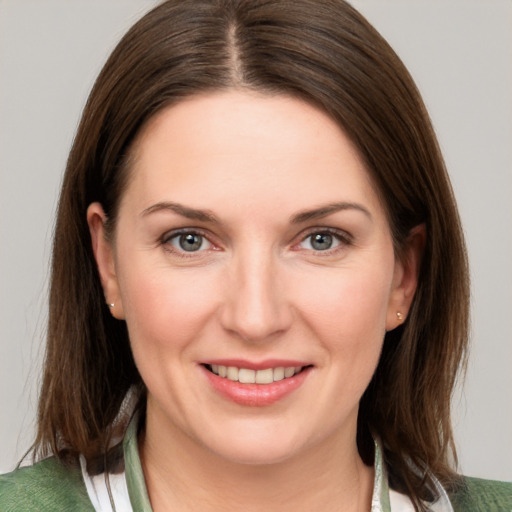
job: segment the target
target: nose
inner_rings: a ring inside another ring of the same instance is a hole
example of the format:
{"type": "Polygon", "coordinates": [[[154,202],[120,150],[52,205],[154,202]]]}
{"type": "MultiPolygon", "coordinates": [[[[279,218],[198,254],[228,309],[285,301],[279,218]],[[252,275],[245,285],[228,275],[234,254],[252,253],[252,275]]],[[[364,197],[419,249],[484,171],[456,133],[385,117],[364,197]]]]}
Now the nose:
{"type": "Polygon", "coordinates": [[[279,262],[270,254],[266,254],[261,250],[247,250],[240,254],[232,261],[230,276],[226,283],[226,294],[221,313],[221,323],[224,329],[247,341],[260,341],[273,339],[288,330],[292,322],[292,307],[287,297],[286,290],[279,267],[279,262]]]}

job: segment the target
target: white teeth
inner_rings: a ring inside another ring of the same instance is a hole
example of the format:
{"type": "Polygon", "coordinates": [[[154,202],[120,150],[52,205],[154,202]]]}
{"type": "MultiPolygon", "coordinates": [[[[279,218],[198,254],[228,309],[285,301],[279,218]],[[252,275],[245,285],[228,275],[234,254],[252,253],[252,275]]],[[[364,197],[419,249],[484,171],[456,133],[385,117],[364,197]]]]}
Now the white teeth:
{"type": "Polygon", "coordinates": [[[258,384],[268,384],[274,382],[273,369],[271,368],[268,369],[256,371],[255,382],[258,384]]]}
{"type": "Polygon", "coordinates": [[[279,381],[283,379],[284,379],[285,374],[285,370],[284,367],[278,367],[274,369],[273,374],[273,380],[275,381],[279,381]]]}
{"type": "Polygon", "coordinates": [[[244,383],[255,383],[256,381],[256,372],[255,370],[247,369],[243,369],[243,368],[239,370],[239,382],[244,383]]]}
{"type": "Polygon", "coordinates": [[[221,365],[211,365],[211,371],[221,377],[234,381],[238,381],[242,383],[247,383],[268,384],[282,380],[293,376],[301,371],[303,367],[282,367],[270,368],[256,371],[251,369],[232,367],[228,367],[221,365]]]}
{"type": "Polygon", "coordinates": [[[228,379],[234,381],[238,381],[239,379],[239,369],[235,367],[228,367],[227,370],[227,375],[226,375],[228,379]]]}
{"type": "Polygon", "coordinates": [[[295,368],[293,367],[286,367],[284,370],[284,377],[287,378],[288,378],[294,375],[295,373],[295,368]]]}

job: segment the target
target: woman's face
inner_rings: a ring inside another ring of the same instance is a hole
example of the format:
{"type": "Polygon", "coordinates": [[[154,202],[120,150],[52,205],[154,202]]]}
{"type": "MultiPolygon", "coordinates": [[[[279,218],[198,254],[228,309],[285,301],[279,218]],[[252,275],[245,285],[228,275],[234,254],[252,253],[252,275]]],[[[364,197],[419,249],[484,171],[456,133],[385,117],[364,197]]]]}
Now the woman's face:
{"type": "Polygon", "coordinates": [[[114,302],[113,315],[126,320],[135,361],[148,390],[147,424],[178,439],[185,438],[228,460],[247,463],[273,463],[341,442],[355,443],[358,403],[376,368],[386,330],[398,326],[397,311],[406,314],[415,286],[415,258],[404,265],[395,259],[388,220],[364,166],[348,138],[330,118],[310,105],[293,98],[232,91],[192,97],[158,114],[146,127],[136,143],[129,184],[121,200],[114,241],[110,244],[102,237],[104,216],[99,204],[90,205],[88,217],[107,302],[114,302]]]}

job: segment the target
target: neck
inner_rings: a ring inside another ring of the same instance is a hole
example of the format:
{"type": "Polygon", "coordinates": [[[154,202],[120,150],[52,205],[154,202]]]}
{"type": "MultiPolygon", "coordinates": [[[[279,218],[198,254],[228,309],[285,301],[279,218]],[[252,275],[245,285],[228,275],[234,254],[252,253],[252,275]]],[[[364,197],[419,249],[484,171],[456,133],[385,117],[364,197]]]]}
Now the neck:
{"type": "Polygon", "coordinates": [[[358,455],[354,428],[350,435],[337,436],[319,445],[314,446],[283,462],[262,465],[240,464],[223,458],[171,426],[167,429],[156,428],[156,422],[150,414],[147,419],[145,432],[139,441],[141,460],[152,508],[156,512],[166,511],[171,502],[173,511],[180,512],[196,511],[213,512],[229,510],[261,511],[263,504],[267,512],[287,510],[302,511],[320,510],[337,512],[370,511],[373,486],[373,469],[365,466],[358,455]]]}

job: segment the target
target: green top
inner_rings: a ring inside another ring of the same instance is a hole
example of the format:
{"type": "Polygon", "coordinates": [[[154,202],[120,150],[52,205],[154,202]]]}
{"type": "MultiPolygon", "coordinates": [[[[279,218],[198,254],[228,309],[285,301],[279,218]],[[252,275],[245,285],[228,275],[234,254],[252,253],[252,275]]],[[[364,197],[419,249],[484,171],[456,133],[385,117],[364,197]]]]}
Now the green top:
{"type": "Polygon", "coordinates": [[[512,483],[507,482],[491,481],[482,479],[465,477],[464,481],[466,485],[450,497],[455,512],[512,512],[512,483]]]}
{"type": "Polygon", "coordinates": [[[79,512],[95,511],[90,501],[83,481],[81,471],[79,466],[71,468],[63,465],[55,458],[49,458],[32,466],[18,469],[11,473],[0,476],[0,512],[29,512],[33,511],[44,512],[59,512],[67,511],[79,512]]]}
{"type": "MultiPolygon", "coordinates": [[[[53,457],[37,463],[32,466],[18,469],[8,474],[0,476],[0,512],[58,512],[62,511],[85,512],[94,510],[88,495],[79,465],[72,467],[65,466],[57,459],[53,457]]],[[[457,492],[450,495],[454,512],[512,512],[512,483],[500,482],[471,478],[464,478],[464,483],[457,492]]],[[[132,422],[127,432],[123,445],[125,459],[127,488],[134,512],[152,512],[146,489],[137,447],[135,422],[132,422]]],[[[374,501],[378,501],[380,506],[375,510],[390,511],[388,488],[384,472],[378,469],[383,467],[378,449],[375,462],[376,472],[376,483],[374,501]]]]}

